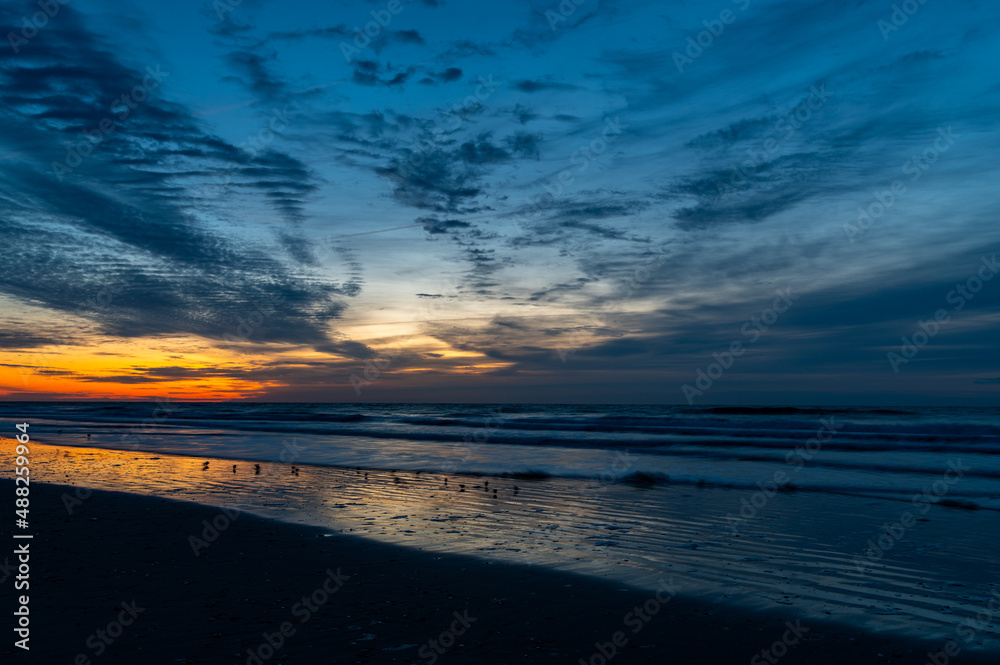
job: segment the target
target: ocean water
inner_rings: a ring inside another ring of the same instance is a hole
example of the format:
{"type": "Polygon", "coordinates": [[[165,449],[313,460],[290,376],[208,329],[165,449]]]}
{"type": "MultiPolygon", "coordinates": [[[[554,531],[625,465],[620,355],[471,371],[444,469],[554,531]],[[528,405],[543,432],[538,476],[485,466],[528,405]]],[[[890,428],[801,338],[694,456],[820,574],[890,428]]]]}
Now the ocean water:
{"type": "Polygon", "coordinates": [[[746,488],[778,486],[783,490],[814,491],[924,501],[920,496],[973,508],[1000,510],[1000,408],[857,408],[522,405],[467,405],[172,403],[157,404],[129,402],[69,403],[9,402],[0,404],[0,418],[8,424],[25,421],[48,443],[151,452],[374,469],[483,474],[543,474],[555,477],[590,478],[612,483],[663,483],[746,488]],[[960,482],[941,483],[955,478],[960,468],[960,482]]]}

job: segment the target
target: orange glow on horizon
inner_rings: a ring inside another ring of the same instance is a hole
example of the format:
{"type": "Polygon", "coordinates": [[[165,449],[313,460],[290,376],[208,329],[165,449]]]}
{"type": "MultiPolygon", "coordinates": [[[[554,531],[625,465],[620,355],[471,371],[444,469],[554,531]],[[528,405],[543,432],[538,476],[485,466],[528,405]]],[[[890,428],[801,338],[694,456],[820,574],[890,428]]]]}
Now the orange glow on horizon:
{"type": "MultiPolygon", "coordinates": [[[[189,336],[138,341],[103,341],[92,345],[48,346],[26,351],[0,351],[0,398],[17,399],[24,396],[90,400],[146,400],[167,395],[176,400],[217,401],[263,397],[269,389],[302,386],[319,388],[351,388],[351,376],[365,374],[364,360],[319,352],[312,349],[282,345],[248,345],[242,349],[217,348],[209,341],[189,336]]],[[[495,371],[512,365],[474,352],[454,348],[438,339],[423,335],[407,335],[398,337],[361,340],[383,357],[391,358],[388,366],[380,370],[381,377],[414,383],[420,375],[450,373],[467,375],[495,371]],[[407,361],[395,360],[403,353],[407,361]]]]}

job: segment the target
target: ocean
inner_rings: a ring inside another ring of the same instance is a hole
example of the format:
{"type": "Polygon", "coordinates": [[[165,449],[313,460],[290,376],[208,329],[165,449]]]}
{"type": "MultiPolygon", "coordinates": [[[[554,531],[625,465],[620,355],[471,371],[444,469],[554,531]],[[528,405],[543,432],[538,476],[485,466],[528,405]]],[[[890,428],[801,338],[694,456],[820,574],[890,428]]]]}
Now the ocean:
{"type": "Polygon", "coordinates": [[[857,408],[409,404],[165,403],[127,402],[63,403],[9,402],[0,404],[0,419],[31,422],[35,433],[53,444],[82,445],[149,452],[267,461],[287,461],[293,453],[297,463],[374,469],[483,474],[540,474],[628,483],[665,483],[746,488],[773,481],[775,470],[789,474],[782,489],[876,496],[908,500],[933,488],[934,480],[960,459],[964,470],[961,482],[950,486],[945,501],[962,501],[969,507],[1000,510],[1000,408],[857,408]]]}

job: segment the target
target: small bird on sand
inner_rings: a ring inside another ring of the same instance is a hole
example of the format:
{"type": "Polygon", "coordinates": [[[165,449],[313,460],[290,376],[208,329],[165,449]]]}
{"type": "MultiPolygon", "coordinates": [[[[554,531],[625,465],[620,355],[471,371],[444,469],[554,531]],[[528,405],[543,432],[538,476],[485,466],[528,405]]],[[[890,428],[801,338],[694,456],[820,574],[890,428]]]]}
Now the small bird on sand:
{"type": "Polygon", "coordinates": [[[259,475],[260,473],[261,467],[259,464],[255,464],[255,475],[259,475]]]}
{"type": "Polygon", "coordinates": [[[235,474],[237,469],[237,465],[234,464],[233,467],[233,473],[235,474]]]}
{"type": "Polygon", "coordinates": [[[444,478],[444,484],[447,485],[448,483],[448,478],[446,478],[448,477],[444,478]]]}
{"type": "Polygon", "coordinates": [[[204,461],[206,462],[203,462],[202,471],[207,470],[209,466],[209,462],[208,461],[204,461]]]}

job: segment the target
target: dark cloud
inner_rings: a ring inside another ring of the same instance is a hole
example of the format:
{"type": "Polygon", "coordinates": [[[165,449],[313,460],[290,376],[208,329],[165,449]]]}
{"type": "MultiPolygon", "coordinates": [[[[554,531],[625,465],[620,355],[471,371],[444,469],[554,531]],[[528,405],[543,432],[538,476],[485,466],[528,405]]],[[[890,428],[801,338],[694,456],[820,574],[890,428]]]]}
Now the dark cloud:
{"type": "Polygon", "coordinates": [[[421,224],[428,233],[433,234],[443,234],[448,233],[455,229],[467,229],[473,226],[469,223],[453,219],[442,220],[434,217],[422,217],[417,219],[417,222],[421,224]]]}
{"type": "Polygon", "coordinates": [[[420,80],[420,83],[427,85],[435,85],[439,83],[450,83],[460,80],[463,74],[462,69],[455,67],[449,67],[439,72],[428,72],[427,76],[420,80]]]}
{"type": "Polygon", "coordinates": [[[324,28],[304,29],[280,32],[273,32],[268,35],[268,39],[283,40],[300,40],[308,38],[322,38],[341,39],[353,35],[345,24],[340,24],[336,26],[329,26],[324,28]]]}
{"type": "Polygon", "coordinates": [[[48,336],[34,333],[19,331],[0,330],[0,348],[11,350],[28,349],[60,344],[64,341],[64,338],[48,336]]]}
{"type": "Polygon", "coordinates": [[[514,86],[517,90],[530,93],[554,90],[576,90],[576,86],[560,82],[524,79],[515,82],[514,86]]]}
{"type": "Polygon", "coordinates": [[[505,138],[505,144],[512,153],[521,157],[537,159],[540,155],[541,135],[524,132],[517,132],[505,138]]]}
{"type": "Polygon", "coordinates": [[[491,45],[485,44],[479,44],[469,40],[458,40],[451,43],[450,47],[439,57],[444,60],[451,60],[473,56],[490,57],[497,55],[494,49],[491,45]]]}
{"type": "Polygon", "coordinates": [[[536,120],[540,117],[538,113],[518,103],[511,111],[511,115],[522,125],[526,124],[531,121],[536,120]]]}
{"type": "Polygon", "coordinates": [[[507,161],[511,158],[511,154],[507,151],[492,143],[491,138],[489,134],[484,134],[476,140],[463,143],[459,148],[456,154],[456,158],[470,164],[484,164],[497,163],[507,161]]]}
{"type": "Polygon", "coordinates": [[[273,56],[269,57],[256,53],[244,51],[234,51],[226,54],[226,60],[232,70],[236,72],[236,76],[226,77],[230,80],[236,80],[240,82],[252,93],[268,100],[279,99],[288,92],[285,84],[271,72],[269,64],[273,61],[273,56]]]}
{"type": "Polygon", "coordinates": [[[390,32],[389,37],[394,41],[405,44],[418,44],[422,45],[427,43],[417,30],[409,30],[398,30],[390,32]]]}
{"type": "MultiPolygon", "coordinates": [[[[342,299],[357,294],[357,288],[299,276],[262,248],[221,235],[193,214],[194,208],[224,194],[224,187],[203,189],[201,200],[180,184],[226,174],[233,187],[257,190],[292,222],[303,219],[302,201],[314,189],[303,163],[273,149],[253,155],[203,130],[184,106],[161,99],[155,88],[126,115],[108,103],[141,83],[149,70],[134,69],[114,58],[115,48],[87,30],[73,6],[62,6],[59,30],[43,30],[19,58],[0,61],[1,125],[7,146],[37,156],[34,160],[0,162],[0,183],[20,197],[0,199],[0,225],[6,238],[17,243],[0,278],[0,289],[20,300],[90,320],[96,333],[127,338],[189,333],[216,340],[238,333],[241,322],[258,310],[267,309],[267,322],[252,330],[252,341],[320,346],[329,343],[328,325],[347,307],[342,299]],[[82,131],[99,127],[106,120],[116,129],[78,161],[68,159],[66,145],[80,145],[82,131]],[[53,171],[51,164],[69,164],[66,172],[53,171]]],[[[229,60],[252,80],[262,94],[279,94],[282,86],[268,77],[264,61],[251,53],[229,60]]],[[[43,334],[3,336],[4,343],[20,348],[69,341],[43,334]]],[[[308,249],[290,228],[281,237],[288,250],[301,261],[309,260],[308,249]]],[[[156,65],[162,78],[172,73],[156,65]]]]}
{"type": "Polygon", "coordinates": [[[404,85],[417,70],[413,67],[409,67],[402,69],[395,68],[387,64],[383,65],[373,60],[359,60],[354,63],[353,80],[357,84],[368,86],[384,86],[391,87],[404,85]]]}

